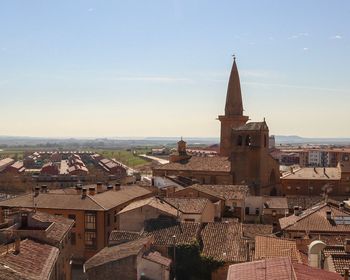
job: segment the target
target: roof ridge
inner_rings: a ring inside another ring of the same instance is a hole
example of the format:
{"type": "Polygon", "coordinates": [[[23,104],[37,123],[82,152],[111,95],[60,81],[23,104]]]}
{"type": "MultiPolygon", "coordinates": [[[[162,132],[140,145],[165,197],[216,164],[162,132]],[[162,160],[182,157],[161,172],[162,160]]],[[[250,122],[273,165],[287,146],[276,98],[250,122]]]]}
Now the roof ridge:
{"type": "Polygon", "coordinates": [[[92,196],[88,195],[85,196],[88,197],[96,204],[105,210],[109,210],[103,206],[95,200],[92,196]]]}

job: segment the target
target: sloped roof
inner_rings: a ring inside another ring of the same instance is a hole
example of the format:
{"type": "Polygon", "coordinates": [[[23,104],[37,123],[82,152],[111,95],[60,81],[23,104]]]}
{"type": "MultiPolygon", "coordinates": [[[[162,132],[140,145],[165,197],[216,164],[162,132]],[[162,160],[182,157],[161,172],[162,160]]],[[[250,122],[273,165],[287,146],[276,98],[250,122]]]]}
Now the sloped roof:
{"type": "Polygon", "coordinates": [[[313,232],[327,232],[350,233],[350,224],[345,224],[335,223],[334,218],[337,217],[350,217],[350,213],[333,206],[329,203],[321,203],[304,211],[299,215],[293,215],[279,219],[280,225],[282,230],[294,231],[313,232]],[[332,211],[332,219],[330,220],[327,219],[327,211],[332,211]]]}
{"type": "Polygon", "coordinates": [[[281,180],[306,180],[304,179],[313,180],[340,180],[341,176],[341,172],[340,168],[336,167],[318,168],[308,167],[305,167],[289,172],[282,176],[281,180]]]}
{"type": "MultiPolygon", "coordinates": [[[[74,193],[76,194],[61,192],[53,192],[41,193],[34,198],[34,203],[36,208],[57,209],[64,209],[85,210],[100,211],[107,210],[148,195],[152,193],[151,191],[141,187],[133,185],[134,186],[122,186],[120,191],[116,191],[112,190],[92,195],[87,194],[84,199],[80,194],[74,193]]],[[[17,207],[34,208],[33,202],[33,194],[26,194],[5,200],[0,202],[0,206],[11,207],[17,207]]]]}
{"type": "Polygon", "coordinates": [[[143,257],[143,258],[148,260],[162,265],[168,268],[170,268],[171,261],[172,260],[163,256],[158,252],[154,251],[156,252],[149,252],[144,254],[143,257]]]}
{"type": "Polygon", "coordinates": [[[280,238],[269,236],[256,236],[255,239],[255,257],[254,255],[255,260],[270,258],[279,257],[286,257],[290,256],[293,262],[301,263],[302,261],[300,253],[297,248],[297,245],[295,240],[280,238]]]}
{"type": "Polygon", "coordinates": [[[60,251],[55,247],[45,244],[40,243],[27,239],[20,242],[20,254],[14,254],[12,248],[8,253],[0,254],[0,279],[9,280],[27,279],[29,280],[48,279],[54,267],[60,251]]]}
{"type": "Polygon", "coordinates": [[[148,206],[157,209],[162,212],[175,217],[177,216],[177,209],[160,199],[156,197],[150,197],[152,198],[147,198],[142,200],[136,201],[131,203],[119,212],[118,211],[118,215],[123,214],[130,211],[143,207],[148,206]]]}
{"type": "Polygon", "coordinates": [[[164,198],[165,203],[166,202],[183,213],[190,214],[199,214],[203,213],[204,210],[207,205],[210,201],[208,199],[204,198],[164,198]]]}
{"type": "Polygon", "coordinates": [[[290,258],[286,257],[278,257],[280,258],[275,258],[256,261],[238,264],[230,265],[228,272],[227,280],[251,280],[272,279],[295,280],[339,280],[344,279],[338,274],[330,272],[320,269],[313,268],[305,265],[296,263],[292,263],[290,258]]]}
{"type": "Polygon", "coordinates": [[[249,193],[249,187],[245,185],[205,185],[195,184],[185,189],[190,189],[188,188],[194,189],[201,192],[209,194],[209,195],[217,197],[223,200],[227,200],[238,199],[236,200],[244,199],[249,193]]]}
{"type": "Polygon", "coordinates": [[[243,236],[249,238],[253,239],[258,235],[268,235],[272,234],[273,229],[272,225],[256,224],[242,224],[243,232],[243,236]]]}
{"type": "Polygon", "coordinates": [[[114,244],[116,245],[139,239],[140,238],[142,237],[142,233],[140,232],[125,231],[117,230],[113,230],[110,235],[109,238],[109,243],[110,245],[114,244]]]}
{"type": "Polygon", "coordinates": [[[176,245],[187,245],[192,243],[197,240],[199,234],[200,228],[200,224],[192,222],[182,222],[172,226],[153,231],[145,232],[144,235],[150,235],[154,237],[154,245],[165,246],[169,247],[174,245],[174,240],[173,236],[175,235],[176,237],[175,239],[176,245]]]}
{"type": "Polygon", "coordinates": [[[144,247],[144,245],[150,242],[151,237],[146,237],[139,239],[118,245],[104,248],[99,252],[85,262],[84,266],[86,271],[94,267],[100,266],[105,264],[123,259],[127,257],[138,255],[144,247]]]}
{"type": "Polygon", "coordinates": [[[206,156],[202,157],[196,156],[192,156],[191,158],[183,162],[172,162],[155,167],[154,170],[170,170],[195,171],[218,172],[222,172],[229,173],[231,170],[231,164],[230,160],[226,157],[216,156],[206,156]]]}
{"type": "Polygon", "coordinates": [[[233,128],[233,130],[244,131],[249,131],[264,130],[268,130],[268,126],[267,126],[266,122],[250,122],[236,128],[233,128]]]}
{"type": "Polygon", "coordinates": [[[203,243],[203,247],[202,254],[205,256],[210,257],[217,261],[230,262],[239,262],[246,261],[248,252],[247,251],[246,244],[242,237],[242,227],[240,223],[234,222],[213,222],[207,224],[202,231],[201,235],[203,243]]]}

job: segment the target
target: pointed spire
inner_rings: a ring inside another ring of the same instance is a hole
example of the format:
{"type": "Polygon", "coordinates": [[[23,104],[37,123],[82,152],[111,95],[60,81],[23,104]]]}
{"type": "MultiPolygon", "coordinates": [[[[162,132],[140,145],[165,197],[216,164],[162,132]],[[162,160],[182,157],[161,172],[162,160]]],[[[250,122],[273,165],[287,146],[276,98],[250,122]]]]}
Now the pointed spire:
{"type": "Polygon", "coordinates": [[[227,96],[226,95],[225,115],[228,116],[242,116],[243,114],[243,107],[241,91],[239,75],[236,63],[236,57],[233,55],[234,60],[232,68],[228,85],[227,96]]]}

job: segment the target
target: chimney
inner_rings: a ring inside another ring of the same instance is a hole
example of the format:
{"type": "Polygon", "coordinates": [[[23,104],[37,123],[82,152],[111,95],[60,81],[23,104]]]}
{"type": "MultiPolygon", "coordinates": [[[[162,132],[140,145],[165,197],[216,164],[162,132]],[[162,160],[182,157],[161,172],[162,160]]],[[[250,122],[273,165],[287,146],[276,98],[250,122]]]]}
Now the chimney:
{"type": "Polygon", "coordinates": [[[332,218],[332,213],[329,209],[327,212],[326,210],[326,214],[327,220],[331,220],[332,218]]]}
{"type": "Polygon", "coordinates": [[[102,191],[102,182],[97,182],[97,193],[101,193],[102,191]]]}
{"type": "Polygon", "coordinates": [[[89,195],[93,196],[94,194],[95,196],[96,190],[95,192],[95,187],[89,187],[89,195]]]}
{"type": "Polygon", "coordinates": [[[120,183],[116,183],[115,186],[115,190],[118,191],[121,189],[121,184],[120,183]]]}
{"type": "Polygon", "coordinates": [[[299,206],[294,206],[294,214],[295,216],[299,216],[301,213],[301,207],[299,206]]]}
{"type": "Polygon", "coordinates": [[[81,194],[82,192],[82,185],[80,184],[76,184],[75,188],[77,192],[77,194],[81,194]]]}
{"type": "Polygon", "coordinates": [[[40,191],[40,187],[38,186],[35,187],[34,195],[37,196],[38,196],[40,191]]]}
{"type": "Polygon", "coordinates": [[[347,267],[345,268],[344,269],[344,280],[348,280],[349,278],[349,268],[347,267]]]}
{"type": "Polygon", "coordinates": [[[87,194],[87,190],[88,189],[84,188],[82,190],[82,199],[85,199],[87,194]]]}
{"type": "Polygon", "coordinates": [[[113,190],[113,186],[112,185],[108,185],[107,188],[108,191],[113,190]]]}
{"type": "Polygon", "coordinates": [[[346,253],[349,254],[350,254],[350,239],[346,239],[345,241],[345,245],[344,248],[346,253]]]}
{"type": "Polygon", "coordinates": [[[47,185],[42,185],[41,188],[41,192],[43,193],[47,193],[47,185]]]}
{"type": "Polygon", "coordinates": [[[21,241],[19,236],[17,234],[15,241],[15,252],[14,252],[16,255],[20,253],[20,243],[21,241]]]}

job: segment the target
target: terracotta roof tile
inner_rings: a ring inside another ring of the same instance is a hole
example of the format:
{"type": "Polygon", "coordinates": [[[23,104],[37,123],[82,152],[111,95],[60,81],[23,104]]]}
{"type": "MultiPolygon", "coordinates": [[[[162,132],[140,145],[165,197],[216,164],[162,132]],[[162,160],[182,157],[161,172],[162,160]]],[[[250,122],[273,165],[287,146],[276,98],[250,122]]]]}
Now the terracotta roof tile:
{"type": "Polygon", "coordinates": [[[49,279],[50,274],[54,267],[59,254],[59,250],[55,247],[46,244],[42,244],[28,239],[21,241],[19,254],[14,254],[12,249],[7,254],[6,252],[0,255],[0,279],[30,279],[49,279]]]}
{"type": "Polygon", "coordinates": [[[171,261],[172,260],[163,256],[158,252],[149,252],[145,254],[144,254],[143,258],[144,258],[153,262],[160,264],[169,268],[170,268],[171,261]]]}
{"type": "Polygon", "coordinates": [[[140,237],[141,239],[142,235],[140,232],[122,231],[118,230],[113,230],[115,231],[112,231],[109,237],[109,245],[116,245],[139,239],[140,237]]]}
{"type": "Polygon", "coordinates": [[[330,204],[321,203],[315,206],[304,211],[299,215],[293,215],[279,219],[280,225],[282,230],[293,231],[316,232],[320,233],[324,232],[349,233],[350,231],[350,224],[343,224],[335,221],[335,219],[342,217],[350,217],[349,212],[340,209],[330,204]],[[331,220],[327,220],[327,211],[332,211],[331,220]]]}
{"type": "Polygon", "coordinates": [[[154,244],[160,246],[174,246],[174,241],[173,236],[176,235],[176,245],[184,245],[191,244],[198,239],[199,234],[200,230],[200,224],[191,222],[183,222],[176,225],[144,233],[144,235],[152,235],[154,238],[154,244]]]}
{"type": "Polygon", "coordinates": [[[202,240],[203,244],[203,249],[202,253],[204,256],[211,257],[218,261],[231,262],[244,262],[247,258],[246,242],[242,238],[242,227],[240,223],[234,222],[227,222],[219,223],[213,222],[215,223],[208,223],[204,228],[201,233],[202,240]]]}
{"type": "Polygon", "coordinates": [[[147,245],[151,241],[152,237],[146,237],[139,239],[118,245],[104,248],[99,252],[85,262],[84,266],[86,271],[94,267],[100,266],[105,264],[123,259],[130,256],[138,255],[144,247],[146,243],[147,245]]]}
{"type": "Polygon", "coordinates": [[[244,185],[205,185],[195,184],[185,189],[191,188],[201,192],[209,194],[209,195],[217,197],[224,200],[240,199],[244,199],[249,193],[249,187],[244,185]]]}
{"type": "Polygon", "coordinates": [[[292,258],[293,262],[301,263],[302,261],[301,256],[297,248],[297,245],[295,240],[279,238],[270,236],[255,236],[255,260],[270,258],[279,257],[288,257],[288,256],[292,258]]]}
{"type": "Polygon", "coordinates": [[[169,163],[159,166],[155,167],[154,170],[179,170],[198,171],[219,172],[231,172],[231,163],[227,157],[214,156],[210,157],[211,156],[200,157],[196,156],[192,156],[189,160],[180,163],[178,162],[173,162],[169,163]]]}
{"type": "Polygon", "coordinates": [[[188,213],[195,214],[202,214],[206,206],[209,202],[209,200],[205,198],[164,198],[165,202],[166,202],[171,205],[175,208],[177,208],[183,213],[190,214],[188,213]]]}
{"type": "Polygon", "coordinates": [[[150,197],[152,198],[148,198],[130,203],[130,204],[117,213],[120,215],[130,211],[140,208],[148,206],[157,209],[162,212],[175,217],[177,216],[177,209],[160,199],[156,197],[150,197]]]}
{"type": "Polygon", "coordinates": [[[272,234],[273,229],[272,225],[254,224],[242,224],[243,230],[243,236],[248,238],[255,239],[255,236],[260,235],[268,235],[272,234]]]}

